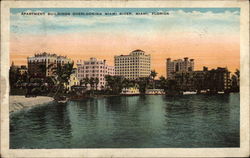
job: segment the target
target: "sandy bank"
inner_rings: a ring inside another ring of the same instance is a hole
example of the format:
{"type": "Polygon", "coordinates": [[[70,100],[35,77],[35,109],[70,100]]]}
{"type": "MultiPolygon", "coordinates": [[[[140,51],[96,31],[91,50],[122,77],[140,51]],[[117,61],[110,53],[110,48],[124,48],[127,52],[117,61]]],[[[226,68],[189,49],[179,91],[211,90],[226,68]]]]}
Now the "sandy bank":
{"type": "Polygon", "coordinates": [[[13,112],[26,108],[39,105],[49,103],[53,101],[54,99],[51,97],[39,96],[37,97],[25,98],[25,96],[10,96],[9,108],[9,112],[13,112]]]}

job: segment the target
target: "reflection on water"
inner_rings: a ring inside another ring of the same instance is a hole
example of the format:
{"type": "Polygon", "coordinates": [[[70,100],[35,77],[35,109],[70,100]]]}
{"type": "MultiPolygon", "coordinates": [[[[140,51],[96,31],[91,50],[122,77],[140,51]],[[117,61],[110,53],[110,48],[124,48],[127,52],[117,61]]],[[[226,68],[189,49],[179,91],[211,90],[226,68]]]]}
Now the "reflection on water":
{"type": "Polygon", "coordinates": [[[228,95],[195,95],[175,97],[155,96],[119,96],[95,99],[85,99],[81,101],[70,101],[67,105],[53,104],[37,107],[29,110],[25,110],[12,114],[10,118],[10,147],[13,148],[130,148],[153,148],[182,147],[239,147],[239,94],[230,94],[228,95]]]}

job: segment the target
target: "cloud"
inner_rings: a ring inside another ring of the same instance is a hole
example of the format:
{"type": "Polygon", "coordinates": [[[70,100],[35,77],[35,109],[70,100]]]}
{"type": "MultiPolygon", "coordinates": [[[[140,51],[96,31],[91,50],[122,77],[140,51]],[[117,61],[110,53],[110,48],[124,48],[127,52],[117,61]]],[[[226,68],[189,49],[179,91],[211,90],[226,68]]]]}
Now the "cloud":
{"type": "MultiPolygon", "coordinates": [[[[209,11],[206,12],[196,11],[187,12],[181,9],[178,10],[172,10],[168,11],[169,15],[126,15],[106,16],[102,15],[92,16],[72,16],[74,15],[66,16],[44,15],[21,15],[21,13],[11,13],[11,32],[18,33],[44,33],[45,30],[48,33],[69,32],[86,31],[95,29],[100,31],[103,27],[104,29],[114,31],[118,30],[139,31],[137,30],[143,31],[143,29],[149,31],[153,31],[156,29],[161,29],[161,31],[192,31],[196,30],[219,31],[230,31],[237,32],[239,29],[239,11],[228,11],[216,13],[209,11]]],[[[45,13],[41,10],[32,11],[27,9],[26,13],[45,13]]],[[[157,12],[164,12],[162,9],[157,12]]]]}

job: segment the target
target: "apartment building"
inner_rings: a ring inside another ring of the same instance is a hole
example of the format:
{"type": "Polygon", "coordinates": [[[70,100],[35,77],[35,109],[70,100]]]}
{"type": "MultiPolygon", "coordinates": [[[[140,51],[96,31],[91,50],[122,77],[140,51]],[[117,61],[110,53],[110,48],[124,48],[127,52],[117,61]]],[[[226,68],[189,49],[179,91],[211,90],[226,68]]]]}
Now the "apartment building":
{"type": "Polygon", "coordinates": [[[28,66],[28,74],[32,76],[40,77],[44,77],[53,76],[53,72],[52,69],[56,67],[57,67],[58,63],[59,64],[63,65],[68,63],[72,63],[72,61],[71,59],[66,57],[67,56],[62,56],[54,54],[43,52],[44,53],[40,53],[33,55],[35,56],[29,57],[27,58],[28,66]]]}
{"type": "Polygon", "coordinates": [[[216,69],[208,70],[208,68],[203,66],[203,70],[198,71],[178,72],[172,74],[172,79],[174,79],[181,91],[195,91],[208,90],[212,92],[225,91],[229,91],[231,87],[231,84],[230,73],[227,68],[223,68],[219,67],[216,69]]]}
{"type": "Polygon", "coordinates": [[[111,76],[115,75],[115,73],[114,66],[111,66],[107,64],[106,60],[99,60],[93,57],[88,60],[77,60],[77,77],[80,81],[84,79],[85,78],[98,78],[99,82],[98,87],[98,89],[102,89],[104,88],[106,83],[105,76],[107,75],[111,75],[111,76]]]}
{"type": "Polygon", "coordinates": [[[128,55],[122,55],[116,56],[114,57],[115,63],[115,75],[122,76],[129,79],[136,79],[142,77],[147,77],[150,75],[151,67],[151,58],[150,54],[147,54],[143,51],[138,49],[133,51],[128,55]]]}
{"type": "Polygon", "coordinates": [[[168,78],[172,77],[173,74],[177,72],[185,72],[194,71],[194,59],[190,59],[189,61],[188,57],[185,57],[184,60],[182,59],[173,60],[172,62],[171,58],[167,58],[166,63],[166,77],[168,78]]]}

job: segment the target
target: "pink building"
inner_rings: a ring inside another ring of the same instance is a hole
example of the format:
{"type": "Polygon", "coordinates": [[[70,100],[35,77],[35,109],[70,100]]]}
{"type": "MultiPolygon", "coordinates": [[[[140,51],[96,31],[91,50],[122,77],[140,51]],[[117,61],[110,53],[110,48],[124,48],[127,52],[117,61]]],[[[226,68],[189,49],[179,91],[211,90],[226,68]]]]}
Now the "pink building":
{"type": "Polygon", "coordinates": [[[106,83],[105,79],[105,75],[109,75],[113,76],[115,73],[114,66],[108,66],[106,60],[97,60],[97,59],[92,57],[90,60],[77,60],[77,77],[80,81],[85,78],[98,78],[99,80],[98,89],[102,89],[104,88],[106,83]]]}

